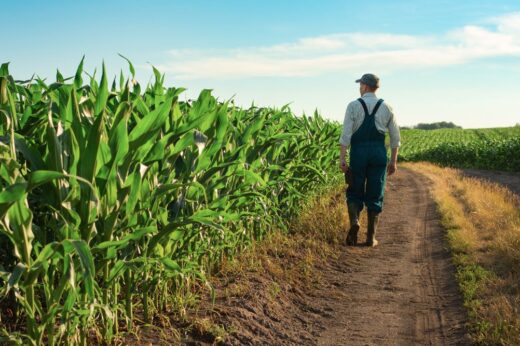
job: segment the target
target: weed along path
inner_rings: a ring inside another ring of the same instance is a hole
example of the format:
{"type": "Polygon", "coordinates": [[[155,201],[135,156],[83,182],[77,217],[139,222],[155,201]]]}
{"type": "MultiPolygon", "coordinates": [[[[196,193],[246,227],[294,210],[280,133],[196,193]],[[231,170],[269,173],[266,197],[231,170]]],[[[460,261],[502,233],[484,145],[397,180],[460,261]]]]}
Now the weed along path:
{"type": "Polygon", "coordinates": [[[406,169],[400,169],[398,174],[388,180],[384,212],[381,217],[378,235],[380,246],[373,248],[347,248],[325,274],[332,294],[326,294],[326,287],[322,295],[334,312],[329,324],[317,340],[319,345],[445,345],[464,344],[464,330],[465,314],[449,253],[445,248],[444,231],[440,224],[434,201],[430,198],[427,179],[406,169]]]}
{"type": "MultiPolygon", "coordinates": [[[[342,188],[328,196],[313,209],[310,223],[302,222],[291,237],[281,236],[251,256],[240,259],[238,263],[255,262],[260,269],[244,269],[233,271],[215,284],[217,298],[215,307],[199,316],[199,320],[211,322],[227,331],[220,340],[225,345],[461,345],[468,344],[465,330],[466,314],[444,238],[445,233],[430,192],[427,178],[401,167],[397,174],[388,179],[384,212],[381,216],[378,233],[379,247],[369,248],[364,246],[348,247],[336,244],[346,236],[347,218],[342,188]],[[314,253],[310,284],[306,283],[300,269],[307,261],[304,253],[314,253]]],[[[218,340],[208,337],[208,326],[203,333],[188,335],[184,343],[190,345],[210,344],[218,340]]],[[[364,242],[366,234],[363,226],[359,240],[364,242]]]]}

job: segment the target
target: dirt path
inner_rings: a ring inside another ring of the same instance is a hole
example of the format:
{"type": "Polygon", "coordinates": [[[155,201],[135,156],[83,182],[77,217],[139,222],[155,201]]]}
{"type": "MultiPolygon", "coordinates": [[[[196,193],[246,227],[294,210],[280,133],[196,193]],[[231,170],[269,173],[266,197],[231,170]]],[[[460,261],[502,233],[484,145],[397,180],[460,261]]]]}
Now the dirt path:
{"type": "Polygon", "coordinates": [[[388,180],[384,211],[382,215],[378,235],[380,246],[373,248],[347,248],[338,261],[332,265],[329,272],[325,273],[329,287],[333,292],[325,301],[333,310],[333,315],[328,325],[317,341],[317,345],[447,345],[464,344],[464,327],[465,315],[448,252],[443,241],[443,230],[440,225],[434,202],[429,195],[427,181],[409,170],[401,169],[397,175],[388,180]]]}
{"type": "MultiPolygon", "coordinates": [[[[296,284],[289,284],[283,277],[275,287],[279,287],[277,298],[273,299],[271,294],[273,285],[272,278],[257,272],[238,277],[234,281],[247,285],[246,295],[226,298],[225,292],[233,287],[223,282],[217,289],[219,298],[213,310],[218,322],[233,331],[228,335],[224,344],[231,345],[460,345],[466,344],[464,325],[466,318],[449,253],[445,248],[444,235],[434,203],[428,191],[429,183],[425,178],[402,167],[397,174],[388,180],[385,201],[385,210],[381,216],[378,238],[380,244],[377,248],[339,246],[341,254],[337,259],[330,258],[316,269],[321,276],[312,290],[303,289],[296,284]]],[[[207,345],[209,340],[191,335],[183,343],[187,345],[207,345]]],[[[344,191],[339,190],[330,202],[337,204],[344,203],[344,191]]],[[[286,267],[293,265],[296,259],[283,258],[286,267]]],[[[360,236],[362,242],[366,239],[363,231],[360,236]]]]}

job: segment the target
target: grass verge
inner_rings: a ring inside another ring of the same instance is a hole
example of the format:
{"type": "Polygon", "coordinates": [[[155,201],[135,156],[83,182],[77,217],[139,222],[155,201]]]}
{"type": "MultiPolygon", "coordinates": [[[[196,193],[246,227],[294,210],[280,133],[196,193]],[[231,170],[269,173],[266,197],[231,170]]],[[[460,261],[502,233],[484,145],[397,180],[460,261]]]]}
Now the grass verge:
{"type": "Polygon", "coordinates": [[[457,279],[464,297],[464,303],[469,315],[469,328],[473,342],[478,345],[520,345],[520,199],[509,190],[499,185],[474,178],[464,177],[459,170],[441,167],[427,163],[414,163],[405,166],[428,177],[433,182],[432,193],[442,217],[442,222],[447,231],[447,237],[457,269],[457,279]]]}

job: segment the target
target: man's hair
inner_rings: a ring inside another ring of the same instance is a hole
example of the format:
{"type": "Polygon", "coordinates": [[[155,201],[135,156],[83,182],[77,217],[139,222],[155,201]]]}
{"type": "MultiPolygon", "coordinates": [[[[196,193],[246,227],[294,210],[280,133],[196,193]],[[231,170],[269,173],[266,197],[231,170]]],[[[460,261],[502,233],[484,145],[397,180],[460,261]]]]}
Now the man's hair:
{"type": "Polygon", "coordinates": [[[370,93],[371,92],[374,92],[378,89],[377,85],[376,87],[372,87],[366,84],[363,85],[367,85],[366,86],[370,93]]]}

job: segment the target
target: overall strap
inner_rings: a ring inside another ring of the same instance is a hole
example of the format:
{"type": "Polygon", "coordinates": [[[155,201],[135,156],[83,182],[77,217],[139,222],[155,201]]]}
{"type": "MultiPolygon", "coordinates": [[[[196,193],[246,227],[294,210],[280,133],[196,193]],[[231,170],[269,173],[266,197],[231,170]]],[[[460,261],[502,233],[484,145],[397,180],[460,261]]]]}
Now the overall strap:
{"type": "Polygon", "coordinates": [[[378,110],[380,106],[383,102],[384,101],[383,99],[379,99],[375,106],[371,115],[375,116],[375,115],[378,110]]]}
{"type": "Polygon", "coordinates": [[[358,98],[358,100],[361,104],[363,108],[365,113],[365,117],[369,116],[369,114],[368,109],[366,104],[362,98],[358,98]]]}
{"type": "Polygon", "coordinates": [[[369,116],[370,115],[374,116],[378,110],[380,106],[383,102],[384,101],[383,99],[379,99],[374,108],[371,114],[368,111],[368,110],[367,106],[365,102],[362,98],[358,98],[358,100],[361,104],[364,110],[365,114],[365,116],[369,116]]]}

